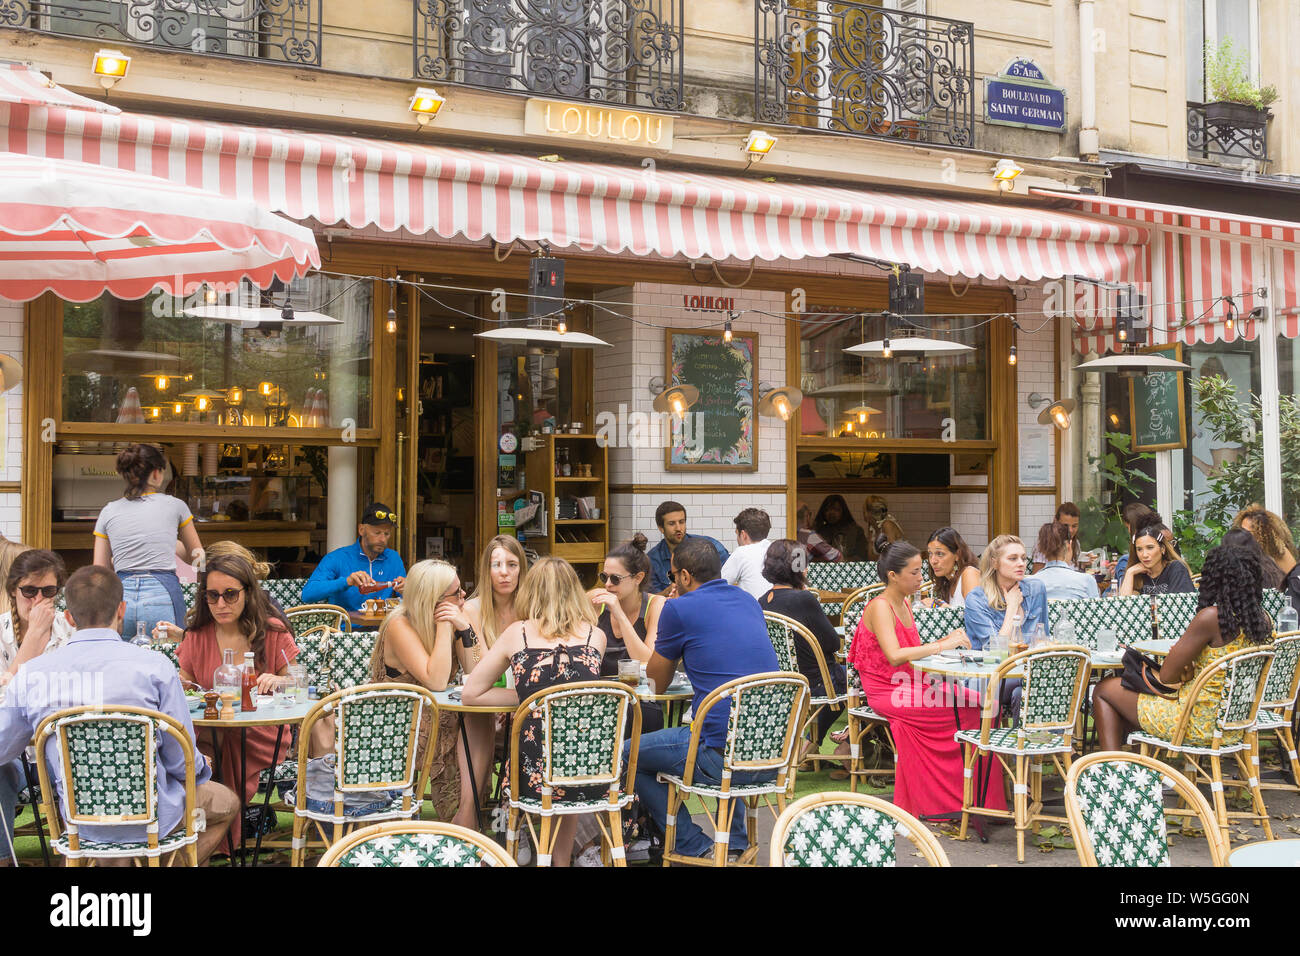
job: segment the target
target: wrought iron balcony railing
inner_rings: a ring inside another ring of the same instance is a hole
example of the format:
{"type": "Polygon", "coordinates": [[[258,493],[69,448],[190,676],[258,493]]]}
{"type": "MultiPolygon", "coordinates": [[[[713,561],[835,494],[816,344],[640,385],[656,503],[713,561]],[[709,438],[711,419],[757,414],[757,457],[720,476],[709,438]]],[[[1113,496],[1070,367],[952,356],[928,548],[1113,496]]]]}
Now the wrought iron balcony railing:
{"type": "Polygon", "coordinates": [[[321,0],[0,0],[0,26],[21,27],[55,34],[98,39],[118,43],[138,43],[199,53],[320,66],[321,60],[321,0]]]}
{"type": "Polygon", "coordinates": [[[684,0],[414,0],[414,75],[422,79],[626,106],[678,110],[683,109],[683,40],[684,0]]]}
{"type": "Polygon", "coordinates": [[[755,95],[757,120],[870,136],[966,147],[974,146],[974,25],[969,22],[884,9],[873,3],[836,0],[755,0],[755,95]]]}
{"type": "Polygon", "coordinates": [[[1267,125],[1272,113],[1241,104],[1227,103],[1206,104],[1187,102],[1187,145],[1189,157],[1232,162],[1246,161],[1261,167],[1268,163],[1267,125]]]}

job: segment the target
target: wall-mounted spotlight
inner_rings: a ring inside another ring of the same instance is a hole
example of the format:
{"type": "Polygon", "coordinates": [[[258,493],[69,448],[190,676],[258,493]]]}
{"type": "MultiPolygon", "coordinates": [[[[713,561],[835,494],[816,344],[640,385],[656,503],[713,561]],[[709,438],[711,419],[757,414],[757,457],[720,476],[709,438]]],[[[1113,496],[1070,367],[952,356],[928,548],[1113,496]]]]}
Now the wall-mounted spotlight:
{"type": "Polygon", "coordinates": [[[761,159],[769,154],[775,146],[778,140],[775,136],[760,130],[753,130],[749,134],[745,143],[745,151],[751,159],[761,159]]]}
{"type": "Polygon", "coordinates": [[[116,50],[108,49],[100,49],[94,55],[92,63],[92,72],[98,79],[100,85],[107,91],[113,87],[127,75],[131,61],[131,57],[116,50]]]}
{"type": "Polygon", "coordinates": [[[430,87],[419,87],[411,97],[408,107],[410,112],[414,114],[418,123],[422,127],[429,125],[438,115],[445,102],[445,98],[434,89],[430,87]]]}
{"type": "Polygon", "coordinates": [[[1014,180],[1024,172],[1023,168],[1008,157],[998,160],[993,170],[993,179],[1002,191],[1010,191],[1014,189],[1014,180]]]}

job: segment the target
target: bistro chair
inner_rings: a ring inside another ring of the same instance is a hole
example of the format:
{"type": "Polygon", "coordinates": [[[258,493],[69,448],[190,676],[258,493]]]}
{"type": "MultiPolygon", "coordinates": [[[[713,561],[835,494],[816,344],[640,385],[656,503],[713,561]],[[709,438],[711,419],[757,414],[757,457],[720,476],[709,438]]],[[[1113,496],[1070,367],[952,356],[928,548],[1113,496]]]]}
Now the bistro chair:
{"type": "Polygon", "coordinates": [[[25,785],[18,794],[18,808],[15,814],[14,838],[32,836],[37,838],[44,866],[51,866],[52,862],[43,819],[43,802],[41,796],[42,792],[38,782],[36,772],[24,751],[19,757],[25,785]],[[21,824],[17,823],[17,816],[23,806],[30,806],[32,813],[32,820],[21,824]]]}
{"type": "Polygon", "coordinates": [[[305,716],[299,736],[298,770],[294,798],[292,866],[301,866],[312,839],[327,848],[359,826],[396,819],[411,821],[418,818],[435,747],[439,710],[431,691],[415,685],[379,682],[337,691],[318,701],[305,716]],[[314,809],[307,804],[308,748],[301,743],[310,740],[315,723],[333,716],[335,721],[334,782],[331,809],[314,809]],[[348,794],[387,792],[388,799],[358,812],[346,812],[344,803],[348,794]],[[429,727],[422,760],[417,761],[422,727],[429,727]]]}
{"type": "Polygon", "coordinates": [[[757,856],[757,810],[760,799],[777,815],[785,809],[789,778],[797,772],[797,741],[808,711],[809,687],[802,673],[772,672],[739,678],[723,684],[707,695],[695,712],[686,764],[682,775],[659,773],[656,779],[669,785],[663,864],[727,866],[730,828],[738,802],[747,812],[748,844],[736,864],[753,866],[757,856]],[[675,853],[676,815],[686,797],[715,798],[717,811],[712,815],[715,832],[714,855],[711,862],[675,853]],[[730,706],[727,736],[722,757],[721,782],[717,783],[695,777],[696,758],[701,745],[700,736],[708,714],[726,701],[730,706]],[[741,784],[732,782],[735,773],[773,773],[775,779],[741,784]],[[776,808],[772,808],[771,795],[776,795],[776,808]]]}
{"type": "Polygon", "coordinates": [[[585,681],[565,684],[537,692],[521,703],[514,715],[510,737],[510,787],[506,853],[513,861],[518,852],[519,820],[522,815],[537,848],[537,866],[549,867],[558,833],[556,815],[594,814],[602,836],[602,846],[616,867],[626,867],[626,856],[622,841],[622,810],[632,802],[642,714],[636,692],[617,681],[585,681]],[[542,776],[539,799],[525,795],[521,783],[520,738],[532,725],[528,718],[540,719],[542,731],[542,776]],[[589,798],[565,792],[572,788],[605,787],[603,796],[589,798]],[[629,739],[631,743],[624,788],[623,746],[629,739]],[[533,817],[540,819],[540,835],[534,828],[533,817]]]}
{"type": "Polygon", "coordinates": [[[1129,643],[1150,639],[1153,634],[1153,611],[1151,599],[1140,594],[1119,597],[1048,601],[1049,627],[1054,635],[1062,617],[1067,613],[1076,630],[1075,642],[1089,649],[1097,649],[1097,631],[1112,629],[1121,643],[1129,643]]]}
{"type": "Polygon", "coordinates": [[[376,824],[355,831],[329,848],[317,866],[321,868],[444,867],[514,867],[518,865],[498,843],[478,832],[452,823],[411,820],[376,824]]]}
{"type": "Polygon", "coordinates": [[[921,642],[925,645],[943,638],[955,630],[964,628],[964,607],[943,606],[935,608],[920,608],[914,610],[913,616],[921,642]]]}
{"type": "Polygon", "coordinates": [[[1280,752],[1289,763],[1292,777],[1291,783],[1260,780],[1260,789],[1280,789],[1300,791],[1300,768],[1292,726],[1295,714],[1297,695],[1300,690],[1300,630],[1275,635],[1272,645],[1274,655],[1264,687],[1257,717],[1256,728],[1252,733],[1252,765],[1258,775],[1260,764],[1258,734],[1273,733],[1277,735],[1280,752]]]}
{"type": "Polygon", "coordinates": [[[1288,605],[1287,595],[1280,591],[1266,588],[1263,592],[1261,603],[1273,622],[1276,629],[1280,612],[1288,605]]]}
{"type": "Polygon", "coordinates": [[[869,601],[884,590],[884,584],[876,584],[854,592],[844,602],[842,614],[843,626],[843,651],[841,655],[846,671],[847,740],[850,750],[849,778],[851,791],[856,792],[858,777],[885,776],[891,777],[895,774],[896,749],[887,718],[874,711],[868,703],[863,692],[860,673],[848,660],[850,649],[863,613],[869,601]],[[875,731],[878,744],[883,744],[893,758],[888,766],[867,768],[863,766],[862,742],[867,733],[875,731]]]}
{"type": "Polygon", "coordinates": [[[1015,820],[1018,862],[1024,862],[1025,830],[1032,827],[1036,833],[1041,822],[1067,822],[1064,818],[1043,813],[1042,768],[1048,758],[1063,777],[1068,770],[1073,756],[1073,737],[1090,675],[1090,655],[1086,647],[1071,645],[1029,650],[1011,656],[1000,664],[989,682],[979,730],[960,730],[954,735],[964,751],[963,803],[960,839],[965,839],[971,814],[1015,820]],[[1014,674],[1024,675],[1019,725],[1012,727],[997,727],[999,691],[1003,681],[1014,674]],[[983,804],[993,758],[999,761],[1013,783],[1013,810],[992,810],[976,804],[983,804]],[[976,792],[977,758],[987,757],[988,761],[976,792]]]}
{"type": "MultiPolygon", "coordinates": [[[[814,659],[821,684],[822,694],[810,697],[810,713],[801,732],[801,738],[806,739],[810,746],[802,761],[810,761],[815,766],[823,762],[838,762],[842,759],[831,754],[822,754],[814,750],[812,738],[817,717],[823,710],[840,711],[848,700],[847,692],[842,694],[836,691],[830,668],[822,648],[813,634],[796,620],[775,612],[763,611],[770,635],[774,629],[783,628],[792,647],[802,644],[814,659]]],[[[797,653],[795,653],[793,668],[782,668],[798,671],[797,653]]]]}
{"type": "Polygon", "coordinates": [[[1158,595],[1154,602],[1159,636],[1163,639],[1170,639],[1176,641],[1184,634],[1197,612],[1199,596],[1197,592],[1158,595]]]}
{"type": "Polygon", "coordinates": [[[1274,651],[1268,646],[1231,652],[1214,661],[1199,674],[1182,700],[1182,708],[1172,735],[1167,739],[1140,730],[1129,734],[1128,743],[1139,743],[1141,755],[1159,758],[1162,753],[1183,755],[1185,774],[1194,782],[1208,782],[1211,788],[1216,818],[1224,846],[1229,845],[1228,823],[1230,818],[1247,818],[1257,821],[1263,828],[1267,839],[1273,839],[1271,827],[1255,770],[1245,758],[1255,745],[1251,732],[1255,725],[1274,651]],[[1217,676],[1222,680],[1212,737],[1209,745],[1189,743],[1187,736],[1193,709],[1208,683],[1217,676]],[[1224,790],[1225,785],[1250,791],[1254,812],[1228,812],[1224,790]],[[1233,755],[1241,774],[1239,779],[1224,779],[1221,766],[1222,756],[1233,755]],[[1201,766],[1201,760],[1207,760],[1210,768],[1208,774],[1201,766]],[[1233,743],[1225,743],[1225,737],[1240,735],[1233,743]]]}
{"type": "Polygon", "coordinates": [[[330,636],[329,651],[332,689],[347,689],[368,683],[371,679],[371,660],[377,638],[377,631],[336,632],[330,636]]]}
{"type": "Polygon", "coordinates": [[[879,581],[876,561],[857,561],[855,562],[812,562],[807,566],[805,574],[807,587],[820,591],[845,593],[874,584],[879,581]]]}
{"type": "Polygon", "coordinates": [[[276,579],[264,579],[261,583],[266,593],[279,602],[280,606],[287,609],[303,606],[302,601],[302,591],[308,579],[302,578],[286,578],[276,579]]]}
{"type": "Polygon", "coordinates": [[[1124,752],[1097,752],[1082,757],[1072,764],[1065,781],[1065,807],[1075,847],[1082,867],[1162,867],[1171,865],[1168,842],[1163,788],[1173,788],[1182,802],[1199,819],[1210,850],[1213,867],[1226,866],[1227,849],[1212,809],[1191,781],[1166,764],[1147,756],[1124,752]]]}
{"type": "Polygon", "coordinates": [[[777,658],[778,669],[782,671],[798,671],[796,654],[793,635],[783,621],[788,620],[779,615],[769,614],[766,610],[763,614],[768,636],[777,658]],[[775,620],[778,616],[783,620],[775,620]]]}
{"type": "Polygon", "coordinates": [[[771,837],[769,862],[771,867],[894,867],[897,859],[895,837],[901,836],[909,839],[930,867],[949,867],[950,863],[939,842],[922,822],[899,807],[881,798],[849,792],[823,792],[808,795],[789,805],[777,820],[771,837]]]}
{"type": "Polygon", "coordinates": [[[295,636],[323,626],[335,631],[351,632],[351,620],[346,610],[342,607],[330,604],[306,604],[287,608],[285,614],[287,621],[295,636]]]}
{"type": "Polygon", "coordinates": [[[42,721],[34,737],[45,818],[51,827],[53,849],[66,858],[68,867],[81,867],[84,861],[144,858],[150,868],[159,866],[161,857],[171,853],[169,864],[197,865],[196,795],[194,747],[189,733],[179,722],[166,714],[143,708],[123,706],[82,706],[59,711],[42,721]],[[160,735],[173,737],[184,757],[185,795],[181,826],[166,835],[159,832],[157,765],[160,735]],[[81,826],[145,828],[147,838],[143,842],[124,841],[100,842],[81,839],[81,826]],[[66,791],[62,808],[47,766],[51,759],[58,763],[66,791]],[[58,833],[60,815],[65,823],[62,835],[58,833]]]}

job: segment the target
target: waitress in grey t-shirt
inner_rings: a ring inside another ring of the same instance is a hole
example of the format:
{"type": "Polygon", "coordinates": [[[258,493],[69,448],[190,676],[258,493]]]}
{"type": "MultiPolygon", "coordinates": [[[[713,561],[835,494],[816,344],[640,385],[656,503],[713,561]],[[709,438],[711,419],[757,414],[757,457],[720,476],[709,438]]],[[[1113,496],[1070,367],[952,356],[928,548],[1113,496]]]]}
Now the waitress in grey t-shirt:
{"type": "Polygon", "coordinates": [[[129,639],[135,636],[138,622],[144,622],[146,634],[151,636],[155,625],[164,620],[183,627],[187,610],[176,571],[177,555],[190,562],[201,554],[201,545],[190,509],[182,500],[159,492],[165,480],[167,462],[160,449],[148,444],[130,444],[119,456],[115,467],[128,486],[124,497],[108,503],[101,511],[94,530],[94,564],[114,568],[123,584],[126,613],[123,623],[123,637],[129,639]],[[178,550],[178,539],[184,550],[178,550]]]}

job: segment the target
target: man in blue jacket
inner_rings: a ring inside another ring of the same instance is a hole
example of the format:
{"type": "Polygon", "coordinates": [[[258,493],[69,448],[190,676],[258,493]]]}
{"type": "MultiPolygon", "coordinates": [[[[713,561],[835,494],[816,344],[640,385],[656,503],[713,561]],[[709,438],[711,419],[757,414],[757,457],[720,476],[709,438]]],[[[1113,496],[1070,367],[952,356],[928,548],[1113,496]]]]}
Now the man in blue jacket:
{"type": "Polygon", "coordinates": [[[717,540],[706,535],[693,535],[686,532],[686,511],[683,505],[674,501],[665,501],[656,508],[655,520],[664,537],[648,554],[652,567],[650,589],[652,593],[672,597],[676,596],[671,578],[671,562],[673,553],[685,540],[703,540],[711,543],[718,555],[720,563],[725,563],[729,556],[727,549],[717,540]]]}
{"type": "Polygon", "coordinates": [[[399,555],[387,545],[395,529],[396,513],[381,503],[372,503],[364,509],[358,528],[357,542],[328,553],[318,565],[304,586],[301,599],[304,604],[328,603],[350,610],[361,610],[364,601],[371,598],[382,599],[402,594],[405,581],[405,567],[399,555]],[[385,586],[373,590],[379,583],[385,586]]]}

